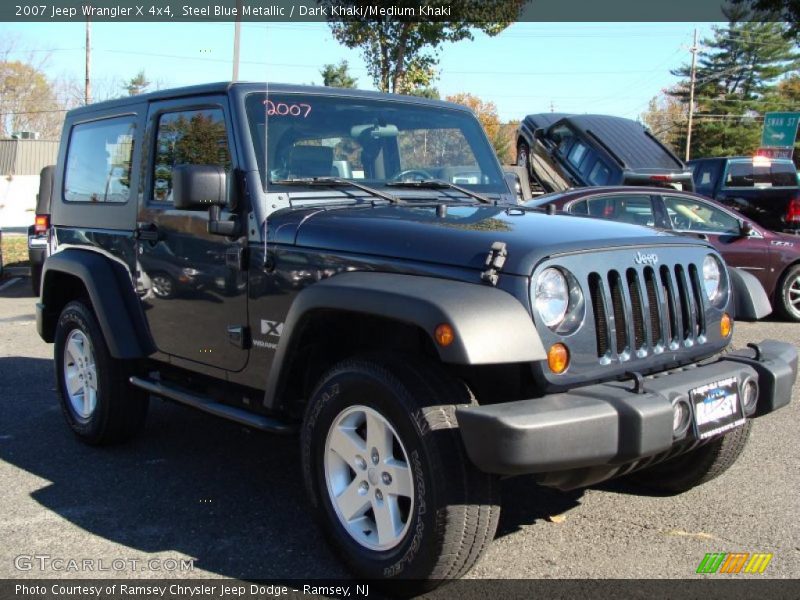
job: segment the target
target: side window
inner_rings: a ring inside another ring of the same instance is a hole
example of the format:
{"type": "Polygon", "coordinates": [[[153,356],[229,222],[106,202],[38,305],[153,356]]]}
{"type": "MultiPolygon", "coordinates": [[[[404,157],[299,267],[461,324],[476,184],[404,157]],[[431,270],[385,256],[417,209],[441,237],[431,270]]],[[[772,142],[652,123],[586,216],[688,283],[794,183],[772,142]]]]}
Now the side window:
{"type": "Polygon", "coordinates": [[[725,180],[725,187],[754,187],[755,179],[753,164],[749,161],[729,162],[725,180]]]}
{"type": "Polygon", "coordinates": [[[595,163],[588,175],[587,178],[590,184],[596,186],[608,185],[611,175],[611,171],[607,165],[602,161],[598,159],[595,163]]]}
{"type": "Polygon", "coordinates": [[[648,226],[654,226],[655,220],[651,197],[644,195],[625,195],[621,196],[605,196],[590,198],[587,202],[588,215],[626,223],[648,226]]]}
{"type": "Polygon", "coordinates": [[[220,165],[229,173],[231,166],[231,161],[223,113],[222,109],[203,109],[162,114],[159,119],[154,157],[152,198],[164,202],[172,202],[172,171],[175,166],[183,164],[206,165],[220,165]]]}
{"type": "Polygon", "coordinates": [[[583,200],[572,204],[569,210],[570,213],[575,214],[581,215],[585,215],[589,214],[587,207],[587,201],[583,200]]]}
{"type": "Polygon", "coordinates": [[[734,234],[739,231],[739,223],[735,217],[718,208],[694,198],[688,197],[664,196],[664,202],[668,215],[673,227],[678,230],[723,234],[727,233],[734,234]]]}
{"type": "Polygon", "coordinates": [[[565,155],[574,138],[574,133],[570,128],[564,125],[563,125],[552,128],[549,133],[548,136],[556,145],[560,154],[565,155]]]}
{"type": "Polygon", "coordinates": [[[134,115],[84,123],[74,126],[70,134],[64,181],[64,200],[70,202],[87,202],[98,203],[102,202],[121,203],[127,202],[130,192],[130,179],[135,121],[134,115]]]}
{"type": "Polygon", "coordinates": [[[580,166],[581,162],[587,154],[587,146],[580,142],[576,142],[573,146],[568,155],[568,160],[571,164],[577,168],[580,166]]]}

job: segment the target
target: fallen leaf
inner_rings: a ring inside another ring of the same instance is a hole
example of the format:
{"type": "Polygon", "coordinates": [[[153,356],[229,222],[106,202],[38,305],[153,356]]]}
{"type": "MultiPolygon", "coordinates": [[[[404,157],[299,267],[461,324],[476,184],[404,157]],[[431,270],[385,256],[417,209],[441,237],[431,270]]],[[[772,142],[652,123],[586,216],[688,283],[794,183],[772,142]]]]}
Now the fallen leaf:
{"type": "Polygon", "coordinates": [[[547,517],[547,520],[553,523],[558,523],[558,524],[562,523],[566,521],[566,516],[564,515],[552,515],[547,517]]]}

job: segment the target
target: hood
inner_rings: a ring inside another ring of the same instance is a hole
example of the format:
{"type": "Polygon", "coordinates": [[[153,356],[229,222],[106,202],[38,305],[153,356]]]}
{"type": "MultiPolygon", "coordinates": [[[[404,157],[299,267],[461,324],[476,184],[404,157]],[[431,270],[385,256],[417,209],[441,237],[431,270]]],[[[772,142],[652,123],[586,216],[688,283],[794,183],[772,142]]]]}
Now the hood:
{"type": "Polygon", "coordinates": [[[515,207],[461,205],[448,207],[447,216],[439,217],[435,206],[389,205],[376,207],[314,208],[299,210],[282,211],[270,217],[270,238],[278,242],[335,252],[350,253],[456,266],[484,270],[486,258],[494,242],[505,242],[508,254],[503,272],[528,276],[542,259],[561,253],[622,246],[647,247],[666,245],[697,245],[703,242],[655,231],[650,228],[577,216],[527,212],[515,207]]]}

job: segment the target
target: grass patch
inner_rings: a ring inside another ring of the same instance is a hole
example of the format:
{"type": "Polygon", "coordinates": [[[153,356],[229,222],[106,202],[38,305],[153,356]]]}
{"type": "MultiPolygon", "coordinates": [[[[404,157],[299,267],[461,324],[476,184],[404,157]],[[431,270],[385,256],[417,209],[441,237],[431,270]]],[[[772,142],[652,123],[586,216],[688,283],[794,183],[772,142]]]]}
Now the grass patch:
{"type": "Polygon", "coordinates": [[[23,234],[12,234],[4,233],[2,237],[2,251],[4,268],[13,267],[29,267],[29,259],[27,243],[27,235],[23,234]]]}

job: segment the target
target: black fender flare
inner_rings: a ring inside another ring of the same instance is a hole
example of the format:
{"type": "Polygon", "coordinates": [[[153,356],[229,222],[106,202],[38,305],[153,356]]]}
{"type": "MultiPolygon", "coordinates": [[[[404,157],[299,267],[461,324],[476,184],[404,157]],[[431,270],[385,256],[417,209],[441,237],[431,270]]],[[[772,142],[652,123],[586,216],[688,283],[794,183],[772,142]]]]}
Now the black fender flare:
{"type": "Polygon", "coordinates": [[[57,302],[58,292],[54,284],[58,273],[74,276],[81,281],[87,292],[111,355],[119,359],[131,359],[142,358],[156,351],[140,302],[134,290],[130,274],[126,267],[115,259],[91,250],[69,248],[47,257],[43,268],[41,301],[37,308],[37,324],[40,336],[47,342],[53,342],[60,309],[57,302]]]}
{"type": "Polygon", "coordinates": [[[744,270],[729,266],[728,271],[731,284],[731,293],[734,318],[738,320],[753,321],[766,317],[772,312],[772,307],[768,296],[763,286],[755,276],[744,270]]]}
{"type": "Polygon", "coordinates": [[[455,341],[445,348],[433,342],[442,363],[462,365],[479,365],[530,362],[546,359],[546,352],[530,315],[521,302],[505,291],[486,285],[414,275],[368,272],[351,272],[338,275],[309,286],[299,293],[288,312],[268,377],[264,401],[266,406],[274,406],[292,362],[300,335],[292,335],[301,329],[303,318],[319,310],[340,310],[387,318],[417,326],[433,339],[435,328],[442,323],[450,324],[455,332],[455,341]]]}

